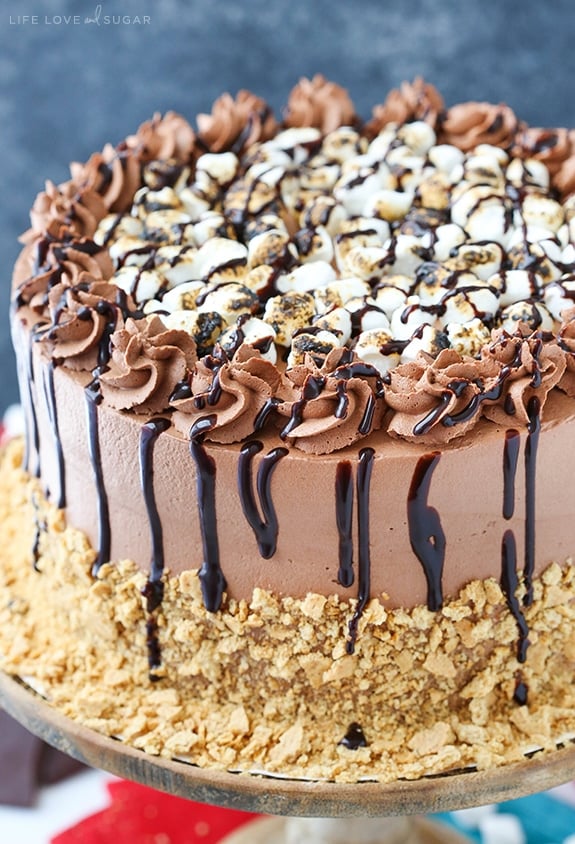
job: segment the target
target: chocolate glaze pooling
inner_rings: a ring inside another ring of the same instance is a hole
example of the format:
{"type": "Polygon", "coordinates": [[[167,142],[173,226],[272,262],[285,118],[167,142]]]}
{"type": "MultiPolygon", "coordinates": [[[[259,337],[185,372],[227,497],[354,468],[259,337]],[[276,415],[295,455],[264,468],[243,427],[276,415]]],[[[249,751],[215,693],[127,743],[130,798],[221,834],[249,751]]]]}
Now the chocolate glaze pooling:
{"type": "Polygon", "coordinates": [[[434,612],[442,608],[443,600],[442,577],[445,553],[446,541],[438,511],[427,504],[432,475],[441,456],[439,452],[434,452],[419,458],[409,489],[407,509],[410,541],[413,550],[423,567],[428,587],[427,604],[429,610],[434,612]]]}
{"type": "Polygon", "coordinates": [[[253,492],[252,467],[254,456],[262,450],[263,444],[258,441],[251,441],[244,444],[241,449],[238,461],[238,487],[242,509],[247,520],[255,534],[261,556],[265,559],[271,558],[275,553],[277,545],[278,529],[278,520],[271,496],[271,483],[272,475],[278,463],[289,451],[285,448],[273,448],[262,460],[258,468],[256,486],[259,503],[259,510],[253,492]]]}

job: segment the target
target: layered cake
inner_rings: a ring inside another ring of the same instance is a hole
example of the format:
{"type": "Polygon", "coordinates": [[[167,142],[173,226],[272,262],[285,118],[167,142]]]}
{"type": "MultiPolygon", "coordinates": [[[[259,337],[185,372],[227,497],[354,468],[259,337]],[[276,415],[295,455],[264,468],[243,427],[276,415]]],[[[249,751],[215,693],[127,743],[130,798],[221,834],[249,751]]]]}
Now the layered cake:
{"type": "Polygon", "coordinates": [[[535,750],[548,751],[575,735],[575,568],[575,506],[571,489],[575,460],[575,132],[528,127],[506,106],[472,101],[447,108],[437,90],[420,79],[391,92],[364,123],[345,89],[318,76],[295,85],[281,119],[255,94],[224,95],[192,125],[174,112],[155,116],[124,141],[71,166],[71,180],[38,194],[13,278],[12,325],[26,425],[25,441],[11,444],[2,457],[0,497],[0,649],[2,670],[24,678],[62,713],[152,754],[184,759],[200,766],[338,781],[389,780],[505,764],[535,750]]]}

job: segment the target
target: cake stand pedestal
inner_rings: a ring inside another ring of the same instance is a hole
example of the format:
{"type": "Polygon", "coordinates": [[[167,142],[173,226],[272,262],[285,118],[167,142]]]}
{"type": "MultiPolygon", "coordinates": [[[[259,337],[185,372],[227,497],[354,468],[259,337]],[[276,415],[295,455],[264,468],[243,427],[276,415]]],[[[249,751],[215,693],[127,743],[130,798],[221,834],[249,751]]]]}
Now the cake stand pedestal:
{"type": "Polygon", "coordinates": [[[285,815],[296,819],[286,824],[276,818],[256,821],[227,840],[227,844],[257,844],[307,844],[304,818],[321,819],[311,831],[313,844],[354,844],[415,844],[421,842],[449,844],[462,840],[460,836],[427,820],[410,821],[406,817],[453,810],[513,799],[554,787],[575,778],[575,744],[569,743],[552,751],[538,753],[519,762],[486,771],[463,771],[411,781],[344,783],[302,781],[200,768],[183,761],[154,757],[112,738],[98,734],[61,714],[21,680],[0,672],[0,704],[9,714],[42,739],[86,764],[171,794],[204,803],[268,815],[285,815]],[[363,819],[355,825],[350,823],[330,819],[363,819]],[[289,824],[294,824],[298,837],[290,838],[289,824]]]}

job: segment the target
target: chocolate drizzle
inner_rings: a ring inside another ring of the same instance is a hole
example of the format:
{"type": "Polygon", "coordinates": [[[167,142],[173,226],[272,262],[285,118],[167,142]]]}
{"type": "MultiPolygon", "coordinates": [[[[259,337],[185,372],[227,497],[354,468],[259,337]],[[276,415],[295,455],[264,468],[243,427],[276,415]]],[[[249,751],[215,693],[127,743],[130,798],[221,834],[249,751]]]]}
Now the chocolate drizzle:
{"type": "Polygon", "coordinates": [[[88,444],[97,496],[98,526],[98,547],[97,556],[92,568],[92,574],[96,576],[102,565],[110,560],[111,534],[108,500],[103,474],[99,436],[98,411],[98,406],[102,399],[97,381],[93,381],[85,389],[86,408],[87,412],[88,444]]]}
{"type": "Polygon", "coordinates": [[[527,410],[529,418],[528,435],[526,440],[524,457],[525,463],[525,553],[523,578],[525,587],[523,602],[525,606],[530,606],[533,600],[533,588],[532,583],[535,561],[535,521],[536,509],[535,505],[536,475],[536,462],[540,430],[540,401],[535,395],[529,399],[527,410]]]}
{"type": "Polygon", "coordinates": [[[371,477],[375,455],[375,449],[368,447],[360,450],[356,481],[357,491],[358,547],[358,595],[356,608],[349,625],[349,637],[346,644],[346,649],[348,654],[354,653],[358,630],[358,625],[370,596],[371,574],[371,567],[369,525],[369,510],[371,477]]]}
{"type": "Polygon", "coordinates": [[[31,343],[29,349],[24,351],[23,362],[24,360],[26,386],[22,394],[25,403],[26,423],[26,429],[24,467],[29,474],[35,477],[40,477],[41,472],[40,457],[40,444],[39,429],[33,394],[34,373],[33,346],[31,343]],[[32,455],[34,455],[34,468],[32,468],[32,455]]]}
{"type": "Polygon", "coordinates": [[[140,437],[139,459],[141,487],[147,511],[150,526],[152,555],[149,578],[143,593],[147,599],[147,611],[152,612],[158,608],[163,598],[163,587],[162,578],[164,567],[164,555],[162,523],[158,513],[155,497],[153,480],[154,476],[153,463],[154,446],[159,435],[168,429],[171,423],[167,418],[153,418],[142,426],[140,437]]]}
{"type": "Polygon", "coordinates": [[[216,612],[220,609],[224,591],[227,585],[220,564],[215,495],[216,467],[214,458],[209,455],[202,444],[203,436],[215,425],[216,415],[208,415],[197,420],[190,429],[190,453],[196,465],[197,479],[196,477],[198,507],[204,558],[199,574],[204,605],[209,612],[216,612]]]}
{"type": "Polygon", "coordinates": [[[238,461],[238,485],[240,500],[243,512],[255,535],[261,556],[265,559],[271,558],[276,552],[278,532],[278,521],[271,494],[271,483],[272,475],[278,463],[289,451],[285,448],[273,448],[262,460],[258,468],[256,486],[259,503],[259,510],[253,492],[252,466],[255,455],[262,450],[263,444],[258,441],[251,441],[242,446],[238,461]]]}
{"type": "Polygon", "coordinates": [[[337,582],[346,588],[352,586],[354,581],[353,558],[352,520],[353,512],[353,482],[351,461],[339,461],[336,471],[335,487],[336,501],[336,520],[339,537],[339,565],[337,582]]]}
{"type": "Polygon", "coordinates": [[[427,606],[430,611],[436,611],[442,608],[443,602],[442,579],[446,542],[438,511],[427,503],[432,476],[441,455],[438,451],[423,456],[419,459],[410,485],[407,508],[410,542],[413,550],[423,567],[427,583],[427,606]]]}
{"type": "Polygon", "coordinates": [[[58,494],[55,498],[57,508],[64,508],[66,504],[65,475],[65,463],[62,444],[59,431],[58,415],[55,392],[54,379],[54,373],[55,363],[51,360],[43,371],[44,375],[44,390],[48,415],[52,432],[54,447],[57,461],[58,471],[58,494]]]}
{"type": "Polygon", "coordinates": [[[504,490],[503,495],[503,517],[507,520],[511,519],[514,513],[515,501],[515,482],[518,460],[520,444],[520,437],[519,432],[513,429],[509,429],[506,434],[503,463],[504,490]]]}
{"type": "Polygon", "coordinates": [[[517,658],[520,663],[525,662],[527,650],[529,645],[528,632],[528,627],[516,594],[518,586],[516,545],[514,533],[510,530],[504,532],[502,543],[502,563],[501,586],[506,598],[508,607],[517,623],[519,634],[517,658]]]}
{"type": "Polygon", "coordinates": [[[337,744],[351,750],[356,750],[362,747],[367,747],[368,745],[365,735],[360,725],[356,722],[352,722],[349,726],[343,738],[337,744]]]}

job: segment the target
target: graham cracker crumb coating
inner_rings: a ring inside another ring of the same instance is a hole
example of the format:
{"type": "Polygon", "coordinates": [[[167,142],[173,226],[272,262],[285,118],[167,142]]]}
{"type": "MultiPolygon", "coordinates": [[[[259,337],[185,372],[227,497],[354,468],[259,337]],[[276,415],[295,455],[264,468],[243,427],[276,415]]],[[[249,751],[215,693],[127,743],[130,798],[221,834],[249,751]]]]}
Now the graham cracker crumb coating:
{"type": "Polygon", "coordinates": [[[569,559],[564,565],[552,564],[534,584],[534,602],[525,610],[530,643],[525,664],[517,662],[518,629],[497,581],[473,581],[440,611],[385,609],[385,596],[373,597],[361,617],[355,653],[347,654],[348,627],[356,602],[310,594],[300,601],[255,589],[251,601],[225,600],[221,611],[211,614],[204,607],[196,571],[186,571],[175,578],[166,573],[164,601],[154,613],[162,662],[149,676],[147,626],[150,618],[142,592],[147,578],[131,560],[103,565],[95,579],[90,572],[96,554],[82,533],[66,526],[62,512],[47,502],[38,483],[21,470],[22,444],[16,441],[6,448],[0,466],[0,668],[7,673],[23,677],[59,711],[90,728],[154,755],[182,758],[200,766],[339,781],[413,779],[472,766],[482,770],[522,759],[525,752],[538,748],[548,752],[575,733],[575,568],[569,559]],[[339,743],[352,722],[360,723],[368,744],[354,751],[339,743]],[[522,706],[512,700],[519,680],[528,688],[528,704],[522,706]]]}

